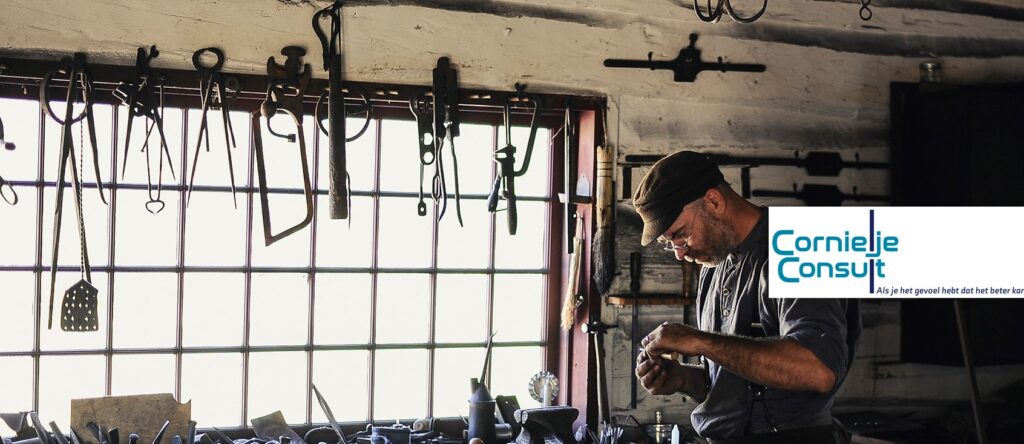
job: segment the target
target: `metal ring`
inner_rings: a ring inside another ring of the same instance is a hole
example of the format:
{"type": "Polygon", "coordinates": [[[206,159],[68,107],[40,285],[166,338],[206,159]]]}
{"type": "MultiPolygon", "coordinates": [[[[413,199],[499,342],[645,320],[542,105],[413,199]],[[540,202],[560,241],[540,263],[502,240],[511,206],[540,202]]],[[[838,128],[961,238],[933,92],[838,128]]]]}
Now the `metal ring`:
{"type": "Polygon", "coordinates": [[[147,211],[154,215],[159,213],[165,208],[165,204],[162,200],[156,199],[151,199],[150,201],[146,202],[145,207],[147,211]],[[155,210],[151,208],[151,204],[160,204],[155,210]]]}
{"type": "Polygon", "coordinates": [[[0,178],[0,196],[9,204],[13,206],[18,203],[18,196],[16,191],[10,183],[0,178]],[[7,190],[11,191],[9,192],[10,196],[8,196],[7,190]]]}
{"type": "MultiPolygon", "coordinates": [[[[61,61],[61,65],[46,73],[43,77],[41,81],[39,90],[40,94],[39,100],[41,106],[51,118],[61,125],[65,124],[64,120],[56,115],[53,111],[50,105],[50,100],[48,91],[54,75],[59,73],[63,74],[67,74],[73,71],[71,58],[65,58],[61,61]]],[[[87,109],[83,109],[80,115],[73,118],[71,123],[75,123],[79,122],[85,118],[87,114],[87,109]]],[[[68,87],[70,88],[75,79],[69,79],[69,83],[68,87]]],[[[73,106],[73,103],[66,105],[73,106]]],[[[90,82],[85,82],[87,86],[90,82]]]]}
{"type": "Polygon", "coordinates": [[[747,24],[752,23],[757,20],[763,15],[767,8],[767,4],[768,0],[763,0],[763,4],[761,9],[751,17],[747,18],[741,16],[733,9],[731,4],[731,0],[724,0],[727,13],[734,21],[747,24]]]}
{"type": "Polygon", "coordinates": [[[861,8],[859,13],[860,17],[863,21],[868,21],[872,18],[873,14],[871,10],[868,6],[868,4],[863,4],[861,8]]]}
{"type": "Polygon", "coordinates": [[[201,49],[194,52],[192,56],[192,62],[197,71],[201,73],[215,72],[220,71],[224,63],[224,59],[225,57],[223,51],[215,47],[209,47],[201,49]],[[212,66],[208,67],[202,64],[202,55],[207,52],[212,53],[216,58],[216,60],[212,66]]]}
{"type": "Polygon", "coordinates": [[[699,0],[694,0],[694,10],[699,19],[706,23],[718,23],[723,13],[723,4],[725,0],[718,0],[716,7],[712,10],[710,6],[710,0],[709,1],[709,5],[708,16],[704,16],[698,4],[699,0]]]}
{"type": "MultiPolygon", "coordinates": [[[[363,103],[359,109],[350,113],[346,111],[345,117],[361,114],[365,112],[366,116],[362,126],[356,134],[350,137],[346,137],[346,142],[351,142],[357,140],[368,130],[371,119],[373,106],[369,98],[368,91],[361,85],[353,84],[358,90],[356,91],[363,103]]],[[[326,135],[330,133],[323,123],[325,119],[321,118],[320,109],[322,105],[329,93],[329,89],[325,89],[319,97],[315,105],[314,112],[314,119],[317,123],[318,128],[326,135]]]]}

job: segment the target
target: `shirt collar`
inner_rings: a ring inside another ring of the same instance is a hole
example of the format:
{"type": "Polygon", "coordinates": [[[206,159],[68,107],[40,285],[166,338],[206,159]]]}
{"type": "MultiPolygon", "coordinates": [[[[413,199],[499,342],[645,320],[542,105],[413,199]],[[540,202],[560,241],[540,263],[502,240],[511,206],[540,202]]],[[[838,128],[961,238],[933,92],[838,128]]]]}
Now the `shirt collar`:
{"type": "Polygon", "coordinates": [[[759,207],[761,214],[757,222],[751,231],[747,236],[736,248],[729,256],[730,261],[735,259],[735,258],[759,247],[763,244],[767,244],[768,232],[768,209],[765,207],[759,207]]]}

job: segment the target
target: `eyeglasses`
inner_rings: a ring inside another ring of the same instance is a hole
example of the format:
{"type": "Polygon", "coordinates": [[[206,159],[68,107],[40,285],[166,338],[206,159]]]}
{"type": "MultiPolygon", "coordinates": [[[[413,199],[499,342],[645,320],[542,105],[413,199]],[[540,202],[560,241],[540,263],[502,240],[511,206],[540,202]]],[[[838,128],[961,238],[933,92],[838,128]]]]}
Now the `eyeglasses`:
{"type": "Polygon", "coordinates": [[[692,229],[694,225],[697,212],[695,209],[689,223],[673,233],[667,238],[659,236],[656,241],[661,245],[663,250],[673,252],[677,249],[674,243],[681,239],[683,243],[681,247],[689,249],[688,242],[692,234],[692,229]]]}

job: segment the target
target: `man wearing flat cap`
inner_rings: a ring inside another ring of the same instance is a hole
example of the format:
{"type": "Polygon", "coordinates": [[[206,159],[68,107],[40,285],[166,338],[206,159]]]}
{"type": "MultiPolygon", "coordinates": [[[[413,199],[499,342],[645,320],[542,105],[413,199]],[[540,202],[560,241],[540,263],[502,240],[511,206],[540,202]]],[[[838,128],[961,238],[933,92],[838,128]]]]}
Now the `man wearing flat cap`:
{"type": "Polygon", "coordinates": [[[635,371],[643,387],[655,396],[683,393],[700,403],[690,417],[695,430],[711,443],[845,443],[846,435],[834,427],[830,411],[835,395],[852,361],[861,328],[857,302],[837,299],[803,299],[769,298],[768,241],[768,212],[735,193],[724,180],[720,169],[706,156],[689,150],[670,155],[657,162],[639,185],[633,197],[634,206],[644,222],[642,245],[656,241],[677,258],[701,264],[697,302],[697,327],[665,322],[644,338],[635,371]],[[701,365],[682,364],[662,356],[673,353],[700,357],[701,365]]]}

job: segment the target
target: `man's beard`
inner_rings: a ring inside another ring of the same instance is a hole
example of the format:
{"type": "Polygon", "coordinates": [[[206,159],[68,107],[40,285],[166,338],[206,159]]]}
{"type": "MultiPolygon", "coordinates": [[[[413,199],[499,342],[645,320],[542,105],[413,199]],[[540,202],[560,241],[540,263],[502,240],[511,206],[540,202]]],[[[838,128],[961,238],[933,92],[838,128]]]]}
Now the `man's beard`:
{"type": "Polygon", "coordinates": [[[735,248],[737,244],[734,238],[735,236],[729,228],[725,221],[721,219],[702,208],[700,208],[702,218],[704,218],[704,238],[707,247],[700,251],[694,252],[698,255],[688,254],[695,262],[705,267],[714,268],[724,261],[735,248]]]}

